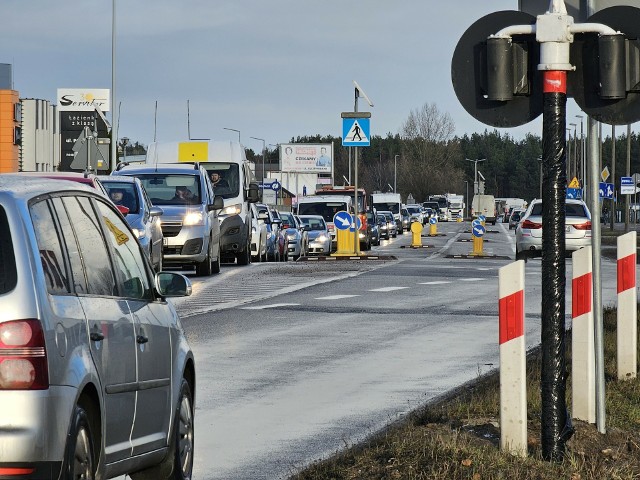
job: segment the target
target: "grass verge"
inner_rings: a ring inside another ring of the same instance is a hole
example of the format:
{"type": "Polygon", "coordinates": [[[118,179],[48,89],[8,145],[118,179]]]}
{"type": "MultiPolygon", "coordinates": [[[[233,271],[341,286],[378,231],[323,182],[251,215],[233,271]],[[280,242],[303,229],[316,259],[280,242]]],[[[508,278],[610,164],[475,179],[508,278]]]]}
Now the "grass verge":
{"type": "MultiPolygon", "coordinates": [[[[293,480],[419,479],[440,480],[468,479],[473,480],[501,479],[574,480],[640,479],[640,379],[616,381],[616,311],[608,308],[604,313],[605,341],[606,418],[607,434],[600,434],[594,425],[574,420],[575,434],[567,443],[566,454],[563,462],[550,462],[542,460],[540,440],[541,435],[540,364],[539,351],[532,351],[527,362],[528,444],[529,455],[525,460],[499,450],[499,376],[496,372],[459,389],[450,397],[428,405],[410,415],[402,422],[392,426],[363,443],[341,452],[326,460],[317,462],[292,477],[293,480]]],[[[567,407],[571,407],[571,375],[567,382],[567,407]]],[[[567,365],[570,370],[570,335],[567,339],[567,365]]]]}

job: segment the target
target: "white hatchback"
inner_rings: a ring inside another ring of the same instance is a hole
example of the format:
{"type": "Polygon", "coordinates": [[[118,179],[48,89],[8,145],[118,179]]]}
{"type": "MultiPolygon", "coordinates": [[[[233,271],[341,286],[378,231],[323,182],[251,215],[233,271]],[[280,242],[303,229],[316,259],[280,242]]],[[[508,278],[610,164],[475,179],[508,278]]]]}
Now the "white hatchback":
{"type": "MultiPolygon", "coordinates": [[[[542,257],[542,200],[534,199],[516,227],[516,258],[525,260],[529,257],[542,257]]],[[[591,244],[591,216],[587,205],[581,200],[567,199],[565,210],[565,253],[570,253],[591,244]]]]}

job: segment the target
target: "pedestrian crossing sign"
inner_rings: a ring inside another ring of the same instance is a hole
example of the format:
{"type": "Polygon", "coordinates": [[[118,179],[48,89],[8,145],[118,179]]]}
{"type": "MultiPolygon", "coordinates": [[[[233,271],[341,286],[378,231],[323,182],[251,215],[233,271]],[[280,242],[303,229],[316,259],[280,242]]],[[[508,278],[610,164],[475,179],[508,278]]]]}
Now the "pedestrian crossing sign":
{"type": "Polygon", "coordinates": [[[343,118],[343,127],[342,146],[370,146],[370,118],[343,118]]]}

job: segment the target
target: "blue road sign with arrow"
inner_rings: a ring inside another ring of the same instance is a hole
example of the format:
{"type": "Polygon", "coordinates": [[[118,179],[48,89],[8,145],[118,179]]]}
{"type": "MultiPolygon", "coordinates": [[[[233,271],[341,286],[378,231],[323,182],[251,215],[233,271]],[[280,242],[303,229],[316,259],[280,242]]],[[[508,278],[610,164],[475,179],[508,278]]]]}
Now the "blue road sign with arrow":
{"type": "Polygon", "coordinates": [[[351,232],[355,232],[355,231],[360,229],[362,224],[360,218],[356,216],[355,218],[355,222],[352,222],[350,229],[351,232]]]}
{"type": "Polygon", "coordinates": [[[270,186],[272,190],[276,191],[276,192],[281,188],[281,184],[276,180],[277,181],[272,182],[270,186]]]}
{"type": "Polygon", "coordinates": [[[599,182],[599,197],[601,198],[612,199],[614,196],[614,185],[610,183],[603,182],[599,182]]]}
{"type": "Polygon", "coordinates": [[[478,220],[481,222],[485,222],[486,220],[486,219],[485,215],[480,214],[478,217],[478,220]]]}
{"type": "Polygon", "coordinates": [[[353,219],[349,213],[345,211],[340,211],[335,214],[333,219],[334,221],[335,228],[339,230],[346,230],[350,229],[353,219]]]}
{"type": "Polygon", "coordinates": [[[435,217],[431,217],[429,220],[430,225],[431,224],[435,224],[437,223],[437,219],[435,217]]]}
{"type": "Polygon", "coordinates": [[[472,227],[472,235],[479,238],[483,236],[484,235],[486,231],[485,227],[480,224],[472,227]]]}

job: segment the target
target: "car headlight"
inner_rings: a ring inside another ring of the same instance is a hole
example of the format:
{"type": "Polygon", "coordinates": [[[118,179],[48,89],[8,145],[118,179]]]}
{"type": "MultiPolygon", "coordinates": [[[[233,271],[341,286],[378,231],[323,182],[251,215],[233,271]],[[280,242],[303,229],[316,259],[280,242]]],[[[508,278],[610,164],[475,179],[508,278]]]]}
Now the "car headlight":
{"type": "Polygon", "coordinates": [[[203,212],[193,212],[186,215],[185,216],[183,222],[184,225],[189,226],[204,225],[204,217],[202,213],[203,212]]]}
{"type": "Polygon", "coordinates": [[[292,234],[287,234],[287,239],[291,241],[293,241],[297,240],[298,235],[294,233],[292,234]]]}
{"type": "Polygon", "coordinates": [[[141,239],[145,237],[146,233],[144,230],[141,230],[136,228],[132,228],[133,233],[135,234],[138,239],[141,239]]]}
{"type": "Polygon", "coordinates": [[[359,234],[359,238],[361,239],[365,238],[365,234],[361,232],[359,234]]]}
{"type": "Polygon", "coordinates": [[[241,213],[242,209],[242,205],[240,204],[234,204],[228,206],[224,208],[220,211],[219,215],[236,215],[241,213]]]}
{"type": "Polygon", "coordinates": [[[329,239],[327,237],[326,235],[318,235],[320,236],[316,237],[316,240],[320,242],[323,242],[329,239]]]}

